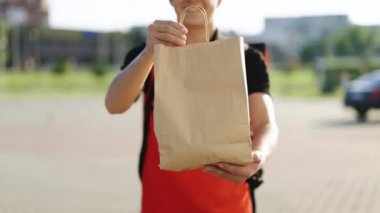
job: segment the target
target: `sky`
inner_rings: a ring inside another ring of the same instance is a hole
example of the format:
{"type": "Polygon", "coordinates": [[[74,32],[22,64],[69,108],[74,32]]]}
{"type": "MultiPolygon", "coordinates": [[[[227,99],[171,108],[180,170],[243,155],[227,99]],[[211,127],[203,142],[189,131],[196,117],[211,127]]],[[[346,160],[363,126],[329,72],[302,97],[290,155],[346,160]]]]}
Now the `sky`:
{"type": "MultiPolygon", "coordinates": [[[[374,5],[375,0],[348,0],[344,1],[340,0],[264,0],[260,1],[252,0],[223,0],[215,15],[215,22],[219,29],[228,31],[231,30],[243,34],[257,34],[263,31],[265,18],[282,17],[293,17],[319,15],[348,15],[352,23],[362,25],[380,25],[379,7],[374,5]]],[[[49,24],[54,28],[75,29],[95,31],[120,31],[124,32],[134,26],[147,26],[155,20],[175,20],[175,14],[168,0],[48,0],[49,4],[49,24]]]]}

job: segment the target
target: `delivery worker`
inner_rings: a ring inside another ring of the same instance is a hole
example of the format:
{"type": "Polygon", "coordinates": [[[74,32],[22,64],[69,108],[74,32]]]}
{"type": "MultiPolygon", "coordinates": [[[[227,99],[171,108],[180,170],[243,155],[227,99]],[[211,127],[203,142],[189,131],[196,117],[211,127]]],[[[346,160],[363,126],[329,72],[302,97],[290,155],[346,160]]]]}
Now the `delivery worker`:
{"type": "MultiPolygon", "coordinates": [[[[259,183],[259,175],[262,167],[271,154],[277,143],[278,129],[275,119],[272,100],[269,94],[269,79],[265,62],[259,53],[254,49],[247,47],[245,51],[247,85],[248,89],[249,112],[251,121],[252,155],[254,160],[249,164],[244,166],[229,164],[228,162],[205,166],[204,168],[179,172],[159,170],[159,154],[158,145],[154,130],[153,118],[154,88],[154,71],[153,57],[155,44],[163,44],[169,46],[183,46],[199,42],[203,42],[205,33],[203,15],[197,10],[189,10],[183,24],[171,21],[157,20],[149,25],[146,43],[134,47],[126,56],[120,72],[111,83],[105,101],[107,110],[112,114],[120,114],[128,110],[140,94],[144,93],[144,117],[143,142],[140,157],[139,171],[142,184],[142,201],[141,212],[146,213],[201,213],[205,212],[232,213],[253,213],[255,208],[253,190],[259,183]]],[[[186,7],[194,5],[204,8],[207,12],[210,41],[220,39],[214,20],[214,14],[223,0],[171,0],[170,2],[178,18],[186,7]]]]}

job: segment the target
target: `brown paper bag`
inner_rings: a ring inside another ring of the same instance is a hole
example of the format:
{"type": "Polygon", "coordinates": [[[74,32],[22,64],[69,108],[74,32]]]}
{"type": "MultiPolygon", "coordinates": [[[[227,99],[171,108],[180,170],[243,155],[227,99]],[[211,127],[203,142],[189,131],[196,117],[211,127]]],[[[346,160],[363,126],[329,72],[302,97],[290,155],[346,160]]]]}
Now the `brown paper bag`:
{"type": "MultiPolygon", "coordinates": [[[[161,169],[176,171],[200,167],[204,165],[219,162],[225,162],[239,164],[244,164],[252,161],[251,150],[250,127],[244,55],[244,45],[241,37],[227,39],[208,42],[208,32],[206,32],[206,43],[191,44],[184,47],[169,47],[162,45],[155,45],[155,89],[154,112],[154,128],[159,143],[160,165],[161,169]]],[[[206,14],[201,7],[204,17],[206,14]]],[[[182,15],[181,24],[185,16],[182,15]]]]}

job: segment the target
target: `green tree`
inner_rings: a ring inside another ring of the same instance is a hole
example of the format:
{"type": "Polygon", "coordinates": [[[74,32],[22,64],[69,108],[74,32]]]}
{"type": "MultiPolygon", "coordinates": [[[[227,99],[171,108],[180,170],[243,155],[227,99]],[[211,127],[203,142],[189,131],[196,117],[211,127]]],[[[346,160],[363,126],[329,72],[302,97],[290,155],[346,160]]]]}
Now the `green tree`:
{"type": "Polygon", "coordinates": [[[315,57],[319,56],[323,56],[328,55],[329,49],[329,42],[330,38],[328,35],[320,40],[315,41],[304,47],[301,52],[301,61],[304,63],[309,63],[314,61],[315,57]]]}
{"type": "Polygon", "coordinates": [[[145,42],[147,34],[147,28],[143,27],[134,27],[128,32],[127,36],[130,43],[134,45],[144,42],[145,42]]]}
{"type": "Polygon", "coordinates": [[[353,26],[343,31],[334,33],[333,35],[327,35],[318,41],[316,41],[304,47],[301,53],[301,58],[304,63],[312,62],[316,56],[326,56],[330,54],[338,56],[353,56],[362,57],[366,58],[376,54],[380,54],[380,32],[370,28],[366,27],[357,26],[353,26]]]}
{"type": "Polygon", "coordinates": [[[335,37],[335,48],[337,55],[354,55],[362,57],[366,57],[374,54],[374,49],[375,51],[377,44],[376,40],[377,32],[366,27],[354,26],[349,28],[345,31],[337,34],[335,37]]]}

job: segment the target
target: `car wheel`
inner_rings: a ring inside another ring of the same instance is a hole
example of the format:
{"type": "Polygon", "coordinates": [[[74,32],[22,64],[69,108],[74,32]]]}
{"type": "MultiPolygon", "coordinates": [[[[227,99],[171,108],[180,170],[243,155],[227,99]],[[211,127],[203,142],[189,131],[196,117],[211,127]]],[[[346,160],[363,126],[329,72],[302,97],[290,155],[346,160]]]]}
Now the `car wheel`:
{"type": "Polygon", "coordinates": [[[357,114],[357,120],[360,122],[366,122],[367,120],[367,113],[369,109],[367,108],[356,108],[357,114]]]}

